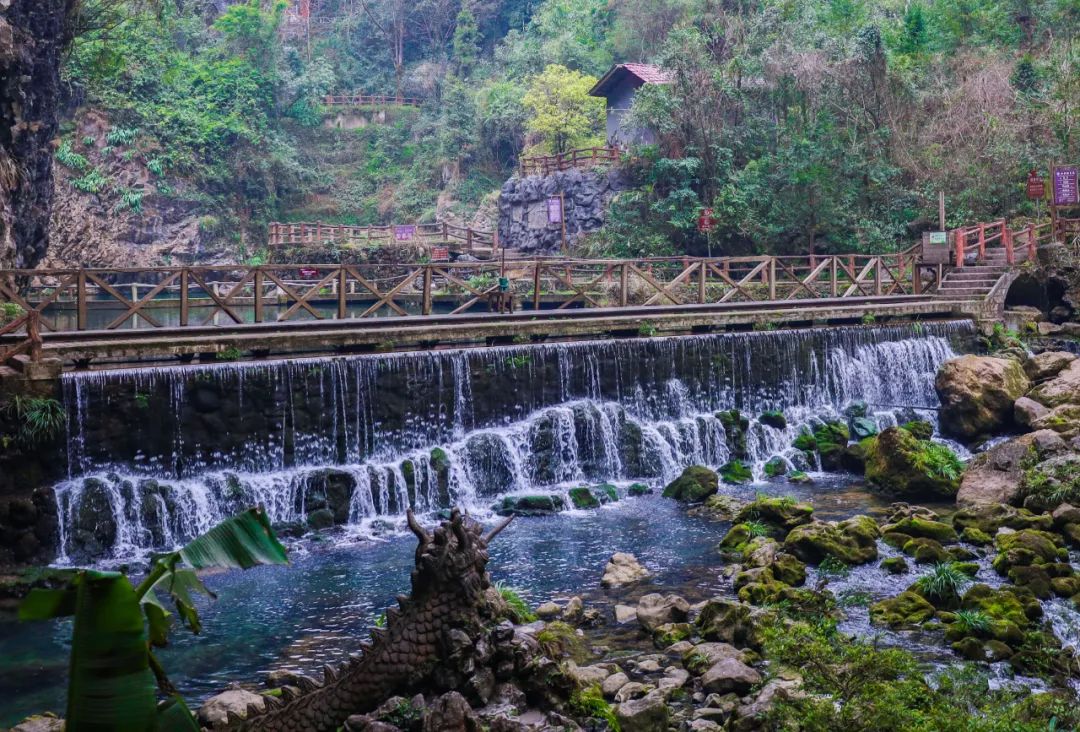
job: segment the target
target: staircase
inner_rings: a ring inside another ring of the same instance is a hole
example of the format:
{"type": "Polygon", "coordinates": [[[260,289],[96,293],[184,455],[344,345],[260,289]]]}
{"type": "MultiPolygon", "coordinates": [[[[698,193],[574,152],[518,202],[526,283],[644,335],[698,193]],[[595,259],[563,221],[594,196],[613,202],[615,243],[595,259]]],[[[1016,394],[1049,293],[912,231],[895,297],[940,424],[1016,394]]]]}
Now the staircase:
{"type": "MultiPolygon", "coordinates": [[[[985,257],[961,268],[953,268],[944,277],[936,293],[938,297],[952,299],[982,299],[989,295],[1001,278],[1009,269],[1005,247],[987,247],[985,257]]],[[[1014,251],[1014,264],[1019,264],[1027,259],[1027,247],[1017,247],[1014,251]]]]}

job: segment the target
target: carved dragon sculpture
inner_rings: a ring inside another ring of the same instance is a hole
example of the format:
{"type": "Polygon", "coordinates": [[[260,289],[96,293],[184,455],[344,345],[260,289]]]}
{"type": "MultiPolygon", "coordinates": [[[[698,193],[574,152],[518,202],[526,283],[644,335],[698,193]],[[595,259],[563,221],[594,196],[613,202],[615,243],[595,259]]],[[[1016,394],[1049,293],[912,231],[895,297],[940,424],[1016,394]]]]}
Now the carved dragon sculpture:
{"type": "Polygon", "coordinates": [[[439,659],[441,638],[448,630],[479,625],[486,611],[485,591],[492,585],[486,571],[488,543],[511,522],[509,518],[484,536],[479,525],[455,509],[450,519],[429,534],[408,511],[408,526],[418,539],[414,569],[411,574],[411,596],[398,596],[399,609],[387,609],[385,629],[373,628],[371,644],[361,644],[361,653],[337,670],[325,666],[323,683],[307,682],[299,696],[284,688],[281,700],[271,698],[265,711],[249,706],[247,719],[231,718],[229,728],[246,731],[289,732],[332,732],[342,726],[350,715],[368,713],[392,695],[416,688],[429,676],[439,659]]]}

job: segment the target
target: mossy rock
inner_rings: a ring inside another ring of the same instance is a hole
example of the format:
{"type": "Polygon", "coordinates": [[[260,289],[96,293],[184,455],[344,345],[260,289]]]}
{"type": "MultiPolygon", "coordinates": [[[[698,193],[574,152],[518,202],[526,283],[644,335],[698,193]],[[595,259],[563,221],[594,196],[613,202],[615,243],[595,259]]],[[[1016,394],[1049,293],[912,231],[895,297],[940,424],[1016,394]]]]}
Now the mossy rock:
{"type": "Polygon", "coordinates": [[[1061,538],[1055,534],[1033,529],[1025,529],[1018,531],[996,534],[995,543],[998,553],[993,562],[994,567],[1002,576],[1007,576],[1009,569],[1015,566],[1026,566],[1056,562],[1060,559],[1068,560],[1068,551],[1061,547],[1061,538]]]}
{"type": "Polygon", "coordinates": [[[698,465],[686,467],[680,476],[666,486],[662,494],[665,497],[687,502],[694,502],[701,501],[718,492],[719,480],[717,473],[706,467],[698,465]]]}
{"type": "Polygon", "coordinates": [[[732,521],[744,504],[740,501],[732,496],[721,494],[716,494],[706,498],[703,505],[695,510],[716,518],[723,520],[732,521]]]}
{"type": "Polygon", "coordinates": [[[737,523],[732,526],[718,544],[718,548],[722,551],[729,552],[742,552],[753,537],[748,526],[742,523],[737,523]]]}
{"type": "Polygon", "coordinates": [[[609,482],[592,487],[592,494],[599,500],[601,504],[605,504],[617,502],[619,498],[617,487],[609,482]]]}
{"type": "Polygon", "coordinates": [[[888,531],[884,531],[881,539],[888,545],[896,549],[903,551],[904,546],[915,537],[898,532],[888,531]]]}
{"type": "Polygon", "coordinates": [[[757,521],[781,530],[781,536],[794,527],[808,523],[812,520],[813,508],[810,504],[800,503],[791,498],[783,497],[760,497],[742,507],[734,519],[738,522],[743,523],[753,521],[757,521]]]}
{"type": "Polygon", "coordinates": [[[993,543],[993,539],[990,535],[978,528],[973,526],[969,526],[962,531],[960,535],[962,541],[979,546],[985,546],[993,543]]]}
{"type": "Polygon", "coordinates": [[[865,477],[872,486],[891,494],[904,497],[942,497],[953,498],[958,491],[963,467],[956,455],[949,448],[936,443],[920,440],[907,430],[891,427],[867,442],[865,470],[865,477]]]}
{"type": "Polygon", "coordinates": [[[872,437],[877,435],[879,431],[877,424],[873,419],[865,417],[860,417],[852,419],[849,426],[850,432],[855,440],[861,440],[872,437]]]}
{"type": "Polygon", "coordinates": [[[659,648],[667,648],[681,641],[689,639],[692,635],[692,626],[688,623],[665,623],[655,628],[653,632],[653,642],[659,648]]]}
{"type": "Polygon", "coordinates": [[[1039,599],[1050,599],[1054,594],[1052,588],[1050,575],[1043,566],[1034,565],[1016,566],[1008,570],[1008,579],[1016,585],[1027,588],[1039,599]]]}
{"type": "Polygon", "coordinates": [[[804,562],[817,563],[830,556],[850,565],[864,564],[877,558],[878,554],[876,541],[878,533],[876,524],[869,517],[861,516],[838,523],[816,521],[795,527],[790,531],[785,540],[785,549],[804,562]]]}
{"type": "Polygon", "coordinates": [[[891,557],[882,561],[881,568],[890,574],[895,575],[905,574],[909,572],[909,567],[906,561],[903,557],[891,557]]]}
{"type": "Polygon", "coordinates": [[[955,569],[970,577],[975,577],[980,569],[980,565],[975,562],[955,561],[950,563],[955,569]]]}
{"type": "Polygon", "coordinates": [[[951,649],[964,659],[977,662],[984,662],[988,660],[983,641],[971,636],[966,636],[951,644],[951,649]]]}
{"type": "Polygon", "coordinates": [[[770,566],[769,564],[769,569],[776,580],[783,583],[794,586],[800,585],[805,582],[806,574],[806,565],[801,561],[792,555],[784,553],[780,553],[776,558],[770,566]]]}
{"type": "Polygon", "coordinates": [[[502,502],[495,507],[495,511],[500,515],[505,516],[513,515],[522,516],[540,516],[553,514],[565,509],[565,503],[561,495],[523,495],[521,496],[508,496],[503,498],[502,502]]]}
{"type": "Polygon", "coordinates": [[[750,468],[740,460],[736,459],[728,462],[720,468],[719,474],[721,478],[725,483],[735,485],[745,484],[753,482],[753,474],[750,468]]]}
{"type": "Polygon", "coordinates": [[[764,465],[764,472],[767,477],[773,478],[785,475],[787,472],[787,463],[783,458],[777,457],[773,457],[764,465]]]}
{"type": "Polygon", "coordinates": [[[800,470],[793,470],[787,474],[787,481],[794,484],[809,484],[813,482],[812,478],[805,472],[800,470]]]}
{"type": "Polygon", "coordinates": [[[761,414],[758,420],[761,424],[781,430],[786,429],[787,425],[787,420],[782,411],[770,410],[761,414]]]}
{"type": "Polygon", "coordinates": [[[920,595],[910,591],[905,591],[896,597],[884,600],[870,606],[870,619],[875,624],[892,628],[917,627],[931,619],[935,616],[936,611],[933,605],[920,595]]]}
{"type": "Polygon", "coordinates": [[[812,433],[804,427],[803,429],[793,442],[792,447],[808,454],[816,452],[817,448],[817,443],[812,433]]]}
{"type": "Polygon", "coordinates": [[[864,401],[853,401],[844,408],[843,414],[850,419],[860,418],[868,416],[869,412],[869,405],[864,401]]]}
{"type": "Polygon", "coordinates": [[[924,537],[913,539],[903,546],[903,552],[914,558],[918,564],[936,564],[949,561],[951,557],[938,541],[924,537]]]}
{"type": "Polygon", "coordinates": [[[965,547],[960,545],[954,545],[952,546],[946,547],[946,551],[952,559],[957,562],[969,562],[973,560],[978,559],[979,555],[965,547]]]}
{"type": "Polygon", "coordinates": [[[327,508],[323,508],[309,513],[305,519],[309,528],[317,531],[332,528],[335,524],[335,518],[334,511],[327,508]]]}
{"type": "Polygon", "coordinates": [[[934,427],[930,422],[923,420],[914,420],[901,425],[901,429],[905,430],[914,436],[918,440],[928,441],[932,438],[934,431],[934,427]]]}
{"type": "Polygon", "coordinates": [[[589,487],[579,487],[568,490],[568,494],[575,509],[591,509],[599,507],[601,504],[600,500],[595,496],[589,487]]]}
{"type": "Polygon", "coordinates": [[[640,483],[634,483],[629,486],[627,490],[627,495],[631,497],[639,497],[652,494],[653,490],[647,485],[640,483]]]}
{"type": "Polygon", "coordinates": [[[449,458],[444,449],[437,447],[431,450],[430,454],[430,458],[432,466],[436,471],[443,471],[449,467],[449,458]]]}
{"type": "Polygon", "coordinates": [[[915,538],[923,537],[933,539],[942,544],[954,543],[960,540],[955,529],[948,524],[915,516],[912,516],[881,528],[884,533],[899,532],[915,538]]]}
{"type": "Polygon", "coordinates": [[[739,410],[718,411],[715,415],[724,428],[727,445],[734,459],[745,459],[747,451],[746,433],[749,428],[749,419],[742,415],[739,410]]]}

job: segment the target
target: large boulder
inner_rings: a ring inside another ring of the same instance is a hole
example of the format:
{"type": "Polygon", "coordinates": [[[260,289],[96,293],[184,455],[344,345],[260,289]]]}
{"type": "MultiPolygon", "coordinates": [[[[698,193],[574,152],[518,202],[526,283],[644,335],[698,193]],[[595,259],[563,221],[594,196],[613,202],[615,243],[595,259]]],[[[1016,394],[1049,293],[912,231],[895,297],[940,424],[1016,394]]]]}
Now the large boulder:
{"type": "Polygon", "coordinates": [[[673,594],[665,596],[657,593],[651,593],[641,598],[636,609],[637,620],[644,629],[651,632],[663,624],[685,622],[688,616],[689,604],[684,598],[673,594]]]}
{"type": "Polygon", "coordinates": [[[941,402],[940,423],[943,432],[970,441],[989,436],[1010,426],[1013,420],[1013,404],[1030,389],[1030,381],[1021,364],[1016,360],[972,355],[966,355],[946,362],[937,373],[935,386],[941,402]]]}
{"type": "Polygon", "coordinates": [[[1080,404],[1060,404],[1053,408],[1046,414],[1036,419],[1031,426],[1035,429],[1049,429],[1059,434],[1066,439],[1071,439],[1080,436],[1080,404]]]}
{"type": "Polygon", "coordinates": [[[1022,397],[1014,403],[1014,422],[1021,427],[1030,429],[1036,421],[1050,412],[1050,409],[1032,399],[1026,397],[1022,397]]]}
{"type": "Polygon", "coordinates": [[[1067,445],[1057,433],[1049,430],[1043,430],[1024,435],[999,444],[972,459],[966,469],[956,497],[958,506],[970,506],[1014,503],[1019,497],[1024,471],[1033,460],[1037,461],[1043,457],[1059,454],[1067,449],[1067,445]]]}
{"type": "Polygon", "coordinates": [[[663,694],[660,690],[654,690],[639,699],[634,699],[622,702],[616,706],[614,712],[622,732],[654,732],[658,730],[666,730],[668,726],[669,710],[663,694]]]}
{"type": "MultiPolygon", "coordinates": [[[[1025,507],[1038,511],[1045,511],[1054,509],[1070,500],[1080,500],[1080,454],[1070,452],[1051,457],[1027,469],[1024,474],[1021,490],[1025,507]]],[[[1060,521],[1060,523],[1074,523],[1074,521],[1060,521]]],[[[1056,513],[1054,519],[1059,524],[1056,513]]]]}
{"type": "Polygon", "coordinates": [[[913,591],[905,591],[896,597],[883,600],[870,607],[870,616],[873,623],[893,628],[918,626],[933,618],[936,612],[935,607],[923,597],[913,591]]]}
{"type": "Polygon", "coordinates": [[[954,453],[946,446],[927,440],[920,440],[908,430],[896,427],[890,427],[877,436],[866,441],[866,456],[865,477],[870,484],[879,489],[901,497],[939,497],[952,498],[958,491],[963,467],[954,453]]]}
{"type": "Polygon", "coordinates": [[[686,467],[680,476],[666,486],[662,494],[665,497],[673,498],[680,501],[697,502],[717,493],[719,485],[719,481],[717,473],[706,467],[698,465],[686,467]]]}
{"type": "Polygon", "coordinates": [[[741,508],[734,520],[737,523],[760,522],[771,528],[773,533],[781,538],[791,529],[802,524],[808,523],[812,520],[813,508],[810,504],[800,503],[788,497],[768,497],[762,496],[741,508]]]}
{"type": "Polygon", "coordinates": [[[702,675],[701,680],[702,687],[706,693],[712,693],[725,694],[731,692],[741,695],[748,691],[762,680],[761,674],[735,657],[726,657],[718,661],[702,675]]]}
{"type": "Polygon", "coordinates": [[[818,521],[796,527],[788,535],[785,541],[785,548],[803,562],[818,563],[830,556],[850,565],[864,564],[877,558],[878,552],[876,543],[879,533],[876,523],[867,516],[857,516],[838,523],[818,521]]]}
{"type": "Polygon", "coordinates": [[[601,583],[606,588],[620,587],[625,585],[634,583],[651,576],[650,572],[638,562],[632,554],[618,552],[613,555],[605,567],[601,583]]]}
{"type": "Polygon", "coordinates": [[[1043,405],[1051,408],[1066,404],[1080,405],[1080,360],[1074,360],[1052,379],[1036,387],[1028,396],[1043,405]]]}
{"type": "Polygon", "coordinates": [[[1064,351],[1054,351],[1041,353],[1030,358],[1024,365],[1025,371],[1031,381],[1037,383],[1051,379],[1055,377],[1077,360],[1077,355],[1064,351]]]}
{"type": "Polygon", "coordinates": [[[202,726],[209,729],[217,729],[226,727],[230,722],[229,717],[230,713],[242,719],[247,719],[249,706],[253,706],[260,711],[264,710],[265,700],[261,695],[238,688],[233,688],[211,697],[198,709],[197,718],[202,726]]]}

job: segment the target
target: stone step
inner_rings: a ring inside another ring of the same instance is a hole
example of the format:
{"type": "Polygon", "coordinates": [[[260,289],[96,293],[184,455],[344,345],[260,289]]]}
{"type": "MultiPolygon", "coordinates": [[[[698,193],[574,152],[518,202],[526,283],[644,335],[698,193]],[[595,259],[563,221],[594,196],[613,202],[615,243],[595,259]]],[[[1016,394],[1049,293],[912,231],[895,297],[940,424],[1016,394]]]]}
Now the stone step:
{"type": "Polygon", "coordinates": [[[957,297],[961,298],[976,297],[981,297],[989,294],[990,289],[972,288],[939,288],[936,294],[940,297],[957,297]]]}
{"type": "Polygon", "coordinates": [[[975,273],[951,273],[944,278],[944,281],[951,282],[962,282],[966,284],[984,283],[991,284],[995,283],[1000,279],[1000,275],[995,274],[975,273]]]}

